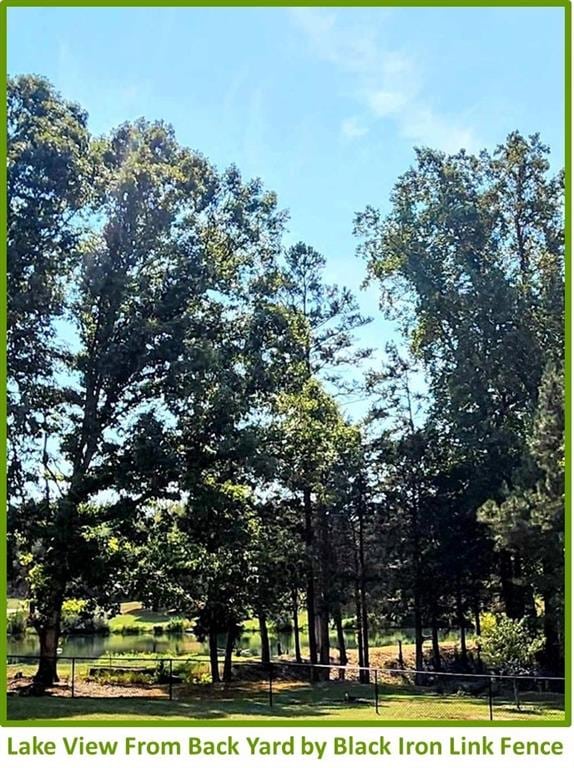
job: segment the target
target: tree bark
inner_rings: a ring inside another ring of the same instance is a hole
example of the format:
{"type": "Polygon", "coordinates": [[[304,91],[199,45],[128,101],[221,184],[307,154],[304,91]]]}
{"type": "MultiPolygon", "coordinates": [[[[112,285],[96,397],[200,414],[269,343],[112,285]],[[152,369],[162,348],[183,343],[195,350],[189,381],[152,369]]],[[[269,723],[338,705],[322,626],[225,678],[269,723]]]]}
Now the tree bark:
{"type": "Polygon", "coordinates": [[[210,629],[208,637],[209,643],[210,662],[212,682],[216,683],[220,682],[219,667],[217,640],[217,634],[214,629],[210,629]]]}
{"type": "Polygon", "coordinates": [[[481,634],[480,606],[479,600],[476,596],[474,601],[473,606],[475,625],[475,633],[479,638],[481,634]]]}
{"type": "MultiPolygon", "coordinates": [[[[363,657],[363,663],[364,667],[369,667],[369,641],[368,634],[369,630],[367,600],[365,556],[364,525],[365,501],[364,497],[363,480],[362,475],[359,479],[359,492],[358,515],[359,519],[358,534],[358,554],[359,576],[359,594],[361,617],[361,626],[363,657]]],[[[368,668],[360,672],[360,681],[368,684],[370,680],[370,674],[368,668]]]]}
{"type": "Polygon", "coordinates": [[[462,592],[460,576],[461,575],[457,574],[456,581],[456,607],[457,621],[459,626],[461,647],[461,654],[462,660],[465,665],[468,663],[468,658],[466,642],[466,634],[465,619],[462,596],[462,592]]]}
{"type": "MultiPolygon", "coordinates": [[[[362,618],[362,614],[360,596],[358,580],[355,581],[355,602],[356,624],[357,637],[358,661],[360,667],[364,667],[364,652],[363,643],[362,618]]],[[[363,674],[361,670],[360,675],[363,674]]]]}
{"type": "Polygon", "coordinates": [[[417,671],[415,674],[415,685],[423,685],[426,677],[420,673],[423,668],[424,659],[423,652],[423,647],[424,639],[423,632],[422,617],[418,587],[415,589],[414,610],[415,638],[415,668],[417,671]]]}
{"type": "Polygon", "coordinates": [[[270,651],[269,639],[265,615],[261,612],[258,616],[259,625],[261,642],[261,660],[263,664],[269,664],[271,656],[270,651]]]}
{"type": "Polygon", "coordinates": [[[307,486],[303,492],[304,515],[305,521],[306,567],[306,602],[309,642],[309,656],[311,664],[317,664],[316,618],[315,603],[315,577],[313,565],[313,535],[311,489],[307,486]]]}
{"type": "MultiPolygon", "coordinates": [[[[516,582],[518,574],[516,573],[517,565],[516,559],[512,557],[508,551],[501,551],[499,555],[499,569],[502,595],[504,603],[506,616],[512,619],[519,619],[523,618],[525,614],[524,595],[522,590],[516,582]]],[[[519,564],[517,569],[520,570],[519,564]]]]}
{"type": "Polygon", "coordinates": [[[298,604],[297,589],[293,588],[292,594],[293,614],[293,626],[295,650],[295,658],[297,663],[302,663],[302,658],[300,640],[300,632],[298,614],[298,604]]]}
{"type": "Polygon", "coordinates": [[[441,671],[442,662],[440,648],[437,620],[435,615],[433,613],[431,630],[432,632],[433,665],[436,671],[441,671]]]}
{"type": "MultiPolygon", "coordinates": [[[[329,612],[329,557],[328,524],[325,508],[319,504],[318,515],[319,563],[319,583],[317,613],[317,632],[319,661],[320,665],[330,665],[329,612]]],[[[329,669],[321,669],[320,678],[329,680],[329,669]]]]}
{"type": "Polygon", "coordinates": [[[231,682],[232,676],[232,657],[235,640],[237,636],[237,628],[235,622],[230,622],[228,629],[225,652],[223,674],[223,681],[227,683],[231,682]]]}
{"type": "Polygon", "coordinates": [[[59,681],[57,670],[57,652],[59,637],[59,617],[38,629],[39,640],[40,644],[40,657],[37,671],[34,677],[34,682],[38,687],[45,688],[49,687],[59,681]]]}
{"type": "MultiPolygon", "coordinates": [[[[564,656],[560,638],[560,612],[556,608],[556,596],[555,591],[547,587],[542,594],[543,599],[544,615],[543,629],[545,642],[544,651],[544,662],[549,671],[554,675],[562,676],[564,672],[564,656]]],[[[543,562],[543,572],[547,580],[554,578],[554,569],[551,563],[546,558],[543,562]]]]}
{"type": "Polygon", "coordinates": [[[57,590],[53,603],[49,610],[43,607],[42,618],[32,621],[38,634],[40,647],[38,668],[34,677],[34,681],[38,688],[48,687],[59,681],[57,670],[57,652],[61,627],[61,615],[63,600],[63,594],[62,590],[57,590]]]}
{"type": "MultiPolygon", "coordinates": [[[[342,623],[342,619],[340,605],[337,604],[333,612],[333,616],[335,623],[337,635],[337,641],[339,652],[339,664],[343,667],[348,663],[344,633],[342,623]]],[[[339,679],[344,680],[345,678],[345,672],[342,668],[339,672],[339,679]]]]}

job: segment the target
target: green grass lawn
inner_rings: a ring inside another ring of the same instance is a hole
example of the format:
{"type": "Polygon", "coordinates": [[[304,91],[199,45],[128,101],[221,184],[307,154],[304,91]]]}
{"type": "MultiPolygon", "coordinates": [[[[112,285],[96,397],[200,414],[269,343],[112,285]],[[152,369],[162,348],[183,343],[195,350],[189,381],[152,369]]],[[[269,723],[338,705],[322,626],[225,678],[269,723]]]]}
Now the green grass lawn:
{"type": "Polygon", "coordinates": [[[159,613],[144,609],[139,602],[129,602],[121,604],[121,612],[109,620],[110,632],[120,632],[124,629],[129,628],[136,628],[142,632],[152,632],[154,625],[166,626],[170,621],[180,619],[181,617],[174,614],[159,613]]]}
{"type": "MultiPolygon", "coordinates": [[[[57,720],[61,719],[102,721],[107,720],[205,720],[224,721],[262,719],[289,720],[345,721],[354,720],[376,723],[388,721],[488,721],[488,704],[484,699],[402,691],[389,686],[381,690],[379,702],[379,715],[375,713],[372,689],[342,687],[330,683],[311,686],[303,684],[279,685],[274,694],[272,708],[264,690],[232,690],[202,688],[201,693],[174,700],[132,698],[114,699],[43,697],[8,697],[8,716],[10,720],[25,721],[42,719],[57,720]],[[358,700],[351,704],[345,700],[344,691],[351,691],[358,695],[358,700]]],[[[519,712],[510,701],[496,701],[494,709],[494,721],[507,721],[564,720],[563,699],[555,694],[533,694],[523,699],[519,712]]]]}

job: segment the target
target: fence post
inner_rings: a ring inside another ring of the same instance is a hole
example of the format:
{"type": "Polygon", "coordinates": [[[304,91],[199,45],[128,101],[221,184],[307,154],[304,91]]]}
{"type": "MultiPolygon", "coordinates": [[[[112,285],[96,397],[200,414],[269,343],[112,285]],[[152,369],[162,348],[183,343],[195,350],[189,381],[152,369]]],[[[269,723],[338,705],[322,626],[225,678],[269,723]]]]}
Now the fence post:
{"type": "Polygon", "coordinates": [[[402,648],[402,640],[398,639],[398,659],[399,665],[401,669],[404,668],[404,662],[402,648]]]}
{"type": "Polygon", "coordinates": [[[375,676],[375,709],[377,716],[379,713],[379,699],[378,678],[378,670],[375,668],[374,672],[375,676]]]}
{"type": "Polygon", "coordinates": [[[493,696],[492,677],[489,677],[488,693],[489,699],[489,717],[490,721],[493,721],[493,696]]]}
{"type": "Polygon", "coordinates": [[[269,692],[268,690],[269,698],[269,705],[271,709],[273,705],[273,666],[271,662],[269,664],[269,692]]]}
{"type": "Polygon", "coordinates": [[[173,699],[173,661],[170,657],[169,662],[169,700],[172,701],[173,699]]]}
{"type": "Polygon", "coordinates": [[[71,697],[74,698],[75,694],[75,657],[72,657],[71,678],[71,697]]]}

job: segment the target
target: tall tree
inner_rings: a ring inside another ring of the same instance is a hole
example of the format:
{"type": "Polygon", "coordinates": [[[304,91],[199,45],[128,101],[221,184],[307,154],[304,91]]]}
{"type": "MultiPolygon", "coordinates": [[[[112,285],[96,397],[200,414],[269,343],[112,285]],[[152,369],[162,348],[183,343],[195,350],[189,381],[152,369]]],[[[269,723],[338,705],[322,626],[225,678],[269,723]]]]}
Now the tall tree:
{"type": "MultiPolygon", "coordinates": [[[[370,354],[370,350],[357,347],[355,343],[355,332],[371,320],[361,314],[356,300],[348,289],[326,284],[323,275],[326,259],[314,249],[300,242],[286,250],[282,275],[282,293],[284,305],[299,319],[299,365],[292,373],[300,383],[301,398],[305,399],[305,389],[316,376],[338,388],[350,387],[341,374],[346,368],[348,373],[370,354]]],[[[299,483],[303,506],[304,536],[307,550],[306,583],[307,619],[311,662],[316,663],[320,655],[323,661],[328,660],[329,651],[327,609],[320,609],[316,591],[316,580],[326,580],[326,547],[321,545],[322,557],[317,558],[319,541],[326,539],[325,509],[314,504],[312,487],[299,483]],[[316,526],[323,532],[317,537],[316,526]],[[317,636],[321,632],[322,640],[317,636]]]]}
{"type": "Polygon", "coordinates": [[[91,195],[90,182],[93,172],[91,140],[86,126],[87,116],[78,105],[64,100],[45,79],[33,75],[8,79],[7,189],[9,210],[7,234],[8,288],[7,327],[9,451],[8,472],[10,497],[23,497],[25,484],[30,478],[28,456],[31,452],[37,461],[41,457],[42,433],[50,431],[49,414],[57,408],[58,400],[54,379],[62,353],[56,337],[56,321],[63,316],[67,302],[66,285],[78,259],[77,245],[81,232],[81,215],[91,195]]]}
{"type": "MultiPolygon", "coordinates": [[[[389,316],[400,320],[415,353],[426,365],[435,416],[463,463],[470,469],[463,506],[476,511],[487,499],[502,500],[505,487],[512,487],[516,469],[520,464],[548,350],[562,350],[563,292],[562,176],[550,177],[546,148],[535,135],[527,139],[513,133],[494,153],[447,155],[427,149],[418,150],[416,165],[401,177],[393,193],[391,213],[385,217],[371,207],[356,218],[357,233],[364,238],[359,251],[366,258],[370,277],[380,281],[382,307],[389,316]]],[[[519,617],[532,610],[532,589],[523,580],[523,566],[517,553],[499,552],[500,577],[508,615],[519,617]]]]}
{"type": "Polygon", "coordinates": [[[155,441],[158,451],[163,444],[145,413],[157,407],[158,383],[169,362],[181,354],[187,306],[194,298],[193,262],[189,261],[188,242],[179,229],[185,211],[203,208],[210,172],[203,160],[179,148],[170,130],[163,125],[141,122],[120,127],[102,150],[98,179],[103,193],[97,228],[78,245],[80,263],[68,288],[72,295],[66,329],[75,349],[66,351],[66,367],[58,376],[62,415],[55,441],[45,452],[46,492],[43,499],[33,497],[28,504],[41,511],[42,524],[31,530],[25,522],[25,506],[15,510],[14,529],[31,533],[22,543],[33,608],[31,619],[40,636],[40,662],[36,680],[39,685],[49,685],[55,678],[62,603],[72,585],[86,576],[91,562],[80,556],[82,535],[86,525],[97,526],[99,521],[84,514],[92,499],[105,490],[117,494],[116,508],[134,509],[159,493],[167,475],[152,466],[128,465],[135,449],[130,440],[155,441]],[[129,466],[127,474],[120,472],[120,465],[129,466]]]}

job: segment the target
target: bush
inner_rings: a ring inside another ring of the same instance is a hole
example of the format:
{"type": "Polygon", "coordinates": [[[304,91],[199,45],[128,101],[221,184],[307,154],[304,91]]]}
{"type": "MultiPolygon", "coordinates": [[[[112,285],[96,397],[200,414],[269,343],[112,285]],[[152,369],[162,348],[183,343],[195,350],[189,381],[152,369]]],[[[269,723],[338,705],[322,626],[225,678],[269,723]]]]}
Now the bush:
{"type": "Polygon", "coordinates": [[[146,630],[136,625],[123,625],[119,629],[114,629],[114,633],[118,633],[122,635],[130,635],[128,636],[135,635],[144,634],[146,630]]]}
{"type": "Polygon", "coordinates": [[[543,639],[532,633],[528,627],[525,618],[518,620],[501,617],[481,635],[481,648],[485,657],[489,664],[502,674],[515,675],[524,674],[533,671],[535,664],[535,656],[543,645],[543,639]]]}
{"type": "Polygon", "coordinates": [[[165,627],[165,632],[169,634],[183,634],[187,629],[191,627],[191,621],[184,619],[180,619],[172,618],[165,627]]]}
{"type": "Polygon", "coordinates": [[[207,685],[212,683],[212,679],[209,665],[205,663],[187,663],[178,671],[182,676],[187,685],[207,685]]]}
{"type": "MultiPolygon", "coordinates": [[[[526,619],[517,620],[501,617],[481,635],[481,644],[483,653],[488,663],[500,673],[507,675],[520,675],[534,671],[536,655],[543,645],[543,638],[532,633],[527,624],[526,619]]],[[[517,709],[521,708],[518,693],[518,681],[515,676],[512,681],[515,701],[517,709]]]]}
{"type": "Polygon", "coordinates": [[[61,628],[62,634],[109,634],[109,626],[107,620],[103,615],[94,613],[89,609],[88,604],[85,600],[75,599],[65,600],[62,607],[62,617],[61,628]]]}
{"type": "Polygon", "coordinates": [[[97,675],[97,681],[105,685],[135,685],[148,686],[154,681],[154,677],[152,671],[148,672],[137,670],[106,670],[97,675]]]}
{"type": "Polygon", "coordinates": [[[28,615],[26,611],[16,611],[8,614],[7,619],[7,635],[18,636],[26,633],[27,626],[27,621],[28,615]]]}
{"type": "Polygon", "coordinates": [[[344,618],[342,621],[342,626],[343,630],[350,631],[354,631],[356,628],[356,619],[352,617],[347,617],[349,618],[344,618]]]}

